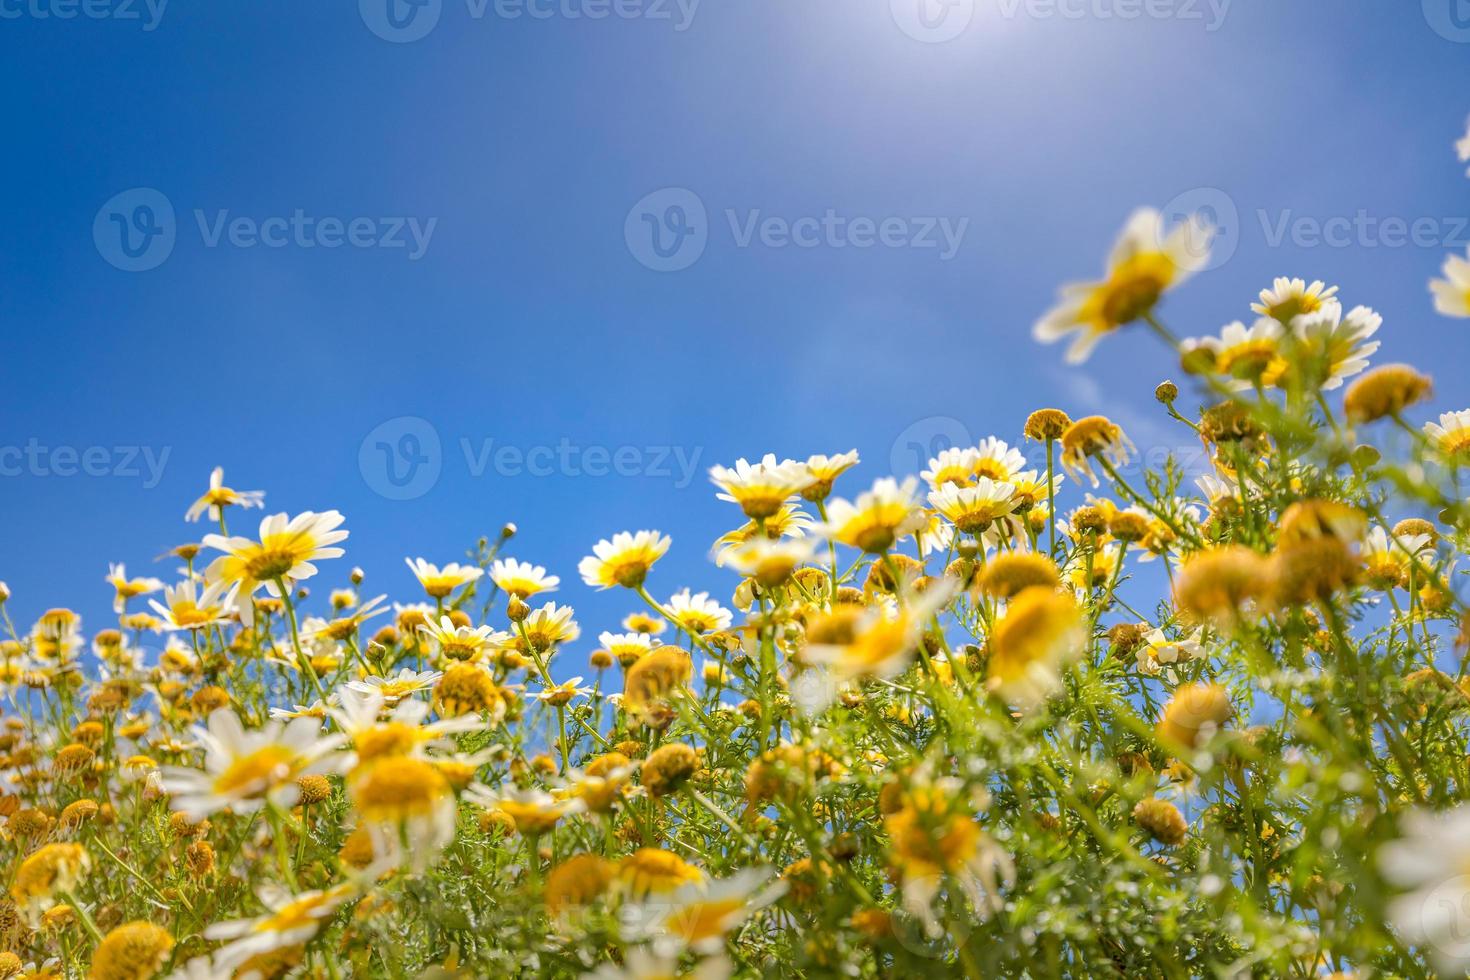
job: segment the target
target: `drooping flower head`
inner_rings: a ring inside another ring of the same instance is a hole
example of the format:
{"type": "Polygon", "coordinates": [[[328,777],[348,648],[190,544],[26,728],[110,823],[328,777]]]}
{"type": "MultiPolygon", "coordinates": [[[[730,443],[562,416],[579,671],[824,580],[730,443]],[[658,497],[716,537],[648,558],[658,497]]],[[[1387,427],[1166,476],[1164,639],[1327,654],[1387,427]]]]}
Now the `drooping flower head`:
{"type": "Polygon", "coordinates": [[[231,506],[263,508],[264,491],[238,491],[223,485],[223,468],[217,466],[211,472],[208,491],[190,506],[185,516],[186,520],[192,523],[198,521],[207,510],[211,521],[220,522],[223,508],[231,506]]]}

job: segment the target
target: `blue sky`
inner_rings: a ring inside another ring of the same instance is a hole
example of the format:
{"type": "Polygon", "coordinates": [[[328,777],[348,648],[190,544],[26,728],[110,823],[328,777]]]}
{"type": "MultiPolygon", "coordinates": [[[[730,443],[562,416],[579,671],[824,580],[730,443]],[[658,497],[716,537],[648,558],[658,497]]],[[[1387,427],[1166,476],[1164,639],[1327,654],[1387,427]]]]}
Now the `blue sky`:
{"type": "Polygon", "coordinates": [[[994,434],[1014,442],[1030,409],[1109,410],[1142,446],[1189,446],[1161,417],[1150,392],[1177,368],[1144,332],[1115,336],[1080,370],[1028,336],[1060,282],[1097,274],[1114,235],[1138,204],[1222,207],[1228,260],[1169,298],[1163,314],[1181,334],[1219,331],[1277,274],[1326,279],[1385,316],[1379,361],[1410,360],[1437,374],[1440,410],[1466,407],[1470,328],[1434,315],[1425,285],[1449,252],[1470,242],[1470,187],[1452,152],[1470,106],[1470,11],[1458,0],[1343,5],[1339,0],[979,0],[917,16],[919,0],[617,0],[445,0],[389,21],[385,1],[206,3],[81,0],[0,0],[5,145],[0,232],[0,566],[18,623],[63,603],[81,610],[89,633],[110,621],[107,561],[169,579],[175,563],[150,559],[204,531],[181,518],[217,463],[238,489],[266,489],[268,510],[341,509],[351,532],[346,559],[325,565],[319,588],[341,584],[353,563],[368,570],[364,593],[415,596],[404,555],[448,562],[507,520],[521,527],[510,553],[553,567],[589,638],[633,607],[627,596],[590,594],[574,569],[594,541],[621,529],[662,528],[675,542],[651,583],[660,596],[687,584],[727,597],[735,579],[707,564],[709,543],[735,521],[703,473],[740,456],[861,450],[849,492],[890,471],[922,468],[911,443],[994,434]],[[431,459],[417,486],[393,488],[379,441],[408,475],[404,454],[431,459]],[[1395,247],[1386,219],[1421,223],[1423,242],[1395,247]],[[1314,244],[1313,222],[1352,222],[1346,240],[1314,244]],[[644,214],[661,226],[672,260],[659,259],[644,214]]]}

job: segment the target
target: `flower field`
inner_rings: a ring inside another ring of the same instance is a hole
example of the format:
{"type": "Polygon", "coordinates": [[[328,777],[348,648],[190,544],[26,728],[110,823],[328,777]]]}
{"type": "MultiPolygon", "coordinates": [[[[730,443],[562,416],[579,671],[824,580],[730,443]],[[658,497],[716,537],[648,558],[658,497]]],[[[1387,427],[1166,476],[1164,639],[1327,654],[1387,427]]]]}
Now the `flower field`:
{"type": "MultiPolygon", "coordinates": [[[[0,908],[0,977],[608,977],[1390,977],[1463,972],[1470,959],[1470,629],[1458,567],[1470,543],[1470,410],[1428,417],[1431,377],[1376,357],[1394,333],[1370,307],[1345,304],[1336,287],[1283,278],[1224,316],[1246,316],[1212,337],[1182,338],[1169,328],[1166,297],[1204,266],[1210,229],[1142,210],[1129,221],[1099,280],[1068,287],[1034,332],[1078,361],[1118,330],[1153,334],[1178,355],[1178,381],[1158,384],[1156,413],[1199,451],[1197,463],[1144,457],[1115,421],[1037,405],[1023,429],[940,451],[923,472],[859,482],[857,453],[718,465],[709,474],[731,520],[701,541],[674,541],[655,530],[609,533],[574,570],[541,567],[508,525],[448,565],[408,559],[422,591],[389,600],[351,563],[348,522],[336,511],[265,515],[265,493],[232,489],[218,470],[185,518],[209,532],[173,552],[179,570],[168,582],[109,567],[117,619],[90,630],[65,606],[13,624],[0,586],[5,903],[0,908]],[[627,598],[622,622],[583,623],[566,603],[573,571],[582,584],[627,598]],[[670,582],[658,566],[670,547],[712,554],[705,581],[670,582]]],[[[1433,290],[1441,313],[1470,315],[1470,262],[1453,258],[1433,290]]]]}

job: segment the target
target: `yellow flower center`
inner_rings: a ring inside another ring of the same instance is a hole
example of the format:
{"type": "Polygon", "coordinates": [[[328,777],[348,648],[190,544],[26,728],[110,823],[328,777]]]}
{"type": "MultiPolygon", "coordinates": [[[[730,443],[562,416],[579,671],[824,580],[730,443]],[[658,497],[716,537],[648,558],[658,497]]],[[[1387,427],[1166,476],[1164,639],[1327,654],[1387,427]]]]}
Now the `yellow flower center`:
{"type": "Polygon", "coordinates": [[[293,751],[283,746],[269,745],[233,761],[213,782],[215,792],[224,794],[241,793],[248,795],[258,795],[272,783],[281,781],[289,775],[296,764],[296,757],[293,751]]]}

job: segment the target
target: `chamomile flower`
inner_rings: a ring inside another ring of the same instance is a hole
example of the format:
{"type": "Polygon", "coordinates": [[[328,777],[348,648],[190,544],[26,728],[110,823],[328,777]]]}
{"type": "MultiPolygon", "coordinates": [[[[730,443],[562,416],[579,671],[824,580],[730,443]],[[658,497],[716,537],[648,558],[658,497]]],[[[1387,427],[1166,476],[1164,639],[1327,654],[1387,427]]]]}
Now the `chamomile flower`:
{"type": "Polygon", "coordinates": [[[786,891],[786,883],[779,880],[773,882],[770,868],[744,868],[728,878],[685,883],[665,898],[647,905],[635,905],[627,911],[625,918],[635,924],[637,933],[646,936],[663,935],[682,945],[701,953],[717,953],[723,946],[727,935],[738,927],[754,913],[779,899],[786,891]]]}
{"type": "Polygon", "coordinates": [[[1001,891],[1014,880],[1014,865],[1010,858],[982,831],[958,780],[948,778],[909,785],[900,796],[897,807],[883,818],[883,826],[890,843],[889,860],[899,880],[904,907],[923,922],[926,932],[936,936],[941,931],[933,912],[934,901],[947,882],[953,882],[967,895],[976,914],[985,917],[1002,909],[1001,891]]]}
{"type": "Polygon", "coordinates": [[[667,551],[672,541],[657,531],[643,530],[635,533],[619,532],[610,540],[601,540],[593,548],[593,555],[583,558],[579,564],[579,572],[587,585],[601,589],[606,589],[618,586],[634,589],[641,587],[650,569],[667,551]]]}
{"type": "Polygon", "coordinates": [[[164,588],[164,602],[150,599],[149,604],[161,618],[164,629],[171,631],[203,629],[225,621],[227,617],[226,610],[233,606],[233,597],[228,593],[226,583],[218,582],[200,588],[196,580],[188,579],[175,586],[164,588]]]}
{"type": "Polygon", "coordinates": [[[1438,312],[1446,316],[1458,318],[1470,318],[1470,258],[1452,255],[1447,258],[1443,268],[1444,279],[1431,280],[1430,288],[1435,300],[1435,307],[1438,312]]]}
{"type": "Polygon", "coordinates": [[[409,754],[387,754],[364,760],[347,774],[347,794],[372,838],[374,855],[391,864],[407,863],[416,870],[422,870],[454,839],[457,805],[453,787],[444,772],[429,759],[409,754]]]}
{"type": "Polygon", "coordinates": [[[253,595],[263,585],[271,596],[280,597],[280,584],[304,580],[316,575],[315,561],[342,556],[344,550],[334,545],[348,537],[349,531],[338,529],[345,518],[335,510],[322,513],[304,512],[291,519],[284,513],[269,516],[260,521],[258,541],[239,536],[206,535],[203,545],[225,552],[209,565],[205,572],[206,582],[234,586],[232,593],[236,610],[247,625],[253,622],[253,595]]]}
{"type": "Polygon", "coordinates": [[[441,718],[433,722],[424,721],[432,708],[427,702],[415,699],[401,699],[389,709],[382,692],[377,690],[365,692],[348,687],[340,692],[338,704],[328,709],[328,714],[352,744],[358,763],[364,763],[395,755],[421,755],[430,747],[453,747],[448,737],[482,728],[481,720],[473,716],[441,718]]]}
{"type": "Polygon", "coordinates": [[[404,667],[391,677],[372,676],[348,682],[347,688],[365,694],[379,693],[383,698],[385,705],[392,706],[401,699],[431,689],[442,675],[440,671],[415,671],[410,668],[404,667]]]}
{"type": "Polygon", "coordinates": [[[1380,329],[1383,317],[1367,307],[1359,306],[1343,315],[1340,307],[1333,305],[1321,311],[1297,317],[1292,328],[1295,339],[1294,360],[1308,368],[1308,381],[1324,390],[1334,390],[1341,387],[1346,379],[1360,374],[1368,367],[1369,359],[1380,348],[1380,342],[1368,340],[1380,329]]]}
{"type": "Polygon", "coordinates": [[[197,522],[207,510],[210,521],[220,522],[223,508],[230,506],[237,506],[243,509],[264,507],[264,491],[238,491],[223,485],[223,468],[217,466],[211,472],[208,491],[190,506],[184,518],[191,523],[197,522]]]}
{"type": "Polygon", "coordinates": [[[433,646],[436,656],[436,661],[442,663],[456,661],[479,662],[491,651],[508,647],[513,642],[510,633],[498,631],[487,625],[477,626],[458,626],[447,616],[441,616],[437,623],[431,621],[420,626],[419,631],[433,646]]]}
{"type": "Polygon", "coordinates": [[[229,941],[213,954],[212,968],[227,974],[236,970],[253,958],[305,943],[314,937],[343,904],[355,898],[357,893],[353,886],[344,884],[323,891],[315,890],[293,895],[277,885],[270,884],[260,887],[257,896],[268,912],[255,918],[216,923],[208,926],[203,933],[207,939],[229,941]]]}
{"type": "Polygon", "coordinates": [[[560,583],[559,577],[548,574],[544,567],[510,558],[494,560],[490,567],[490,578],[497,587],[508,594],[524,600],[539,593],[556,591],[560,583]]]}
{"type": "Polygon", "coordinates": [[[972,477],[977,478],[987,478],[999,482],[1007,482],[1024,469],[1026,462],[1020,451],[1011,447],[1005,442],[994,437],[987,437],[979,442],[974,451],[972,466],[972,477]]]}
{"type": "Polygon", "coordinates": [[[977,535],[989,530],[995,523],[1013,512],[1016,506],[1013,487],[1007,483],[995,481],[988,477],[980,477],[974,485],[961,487],[950,483],[929,494],[929,503],[962,533],[977,535]]]}
{"type": "Polygon", "coordinates": [[[795,570],[813,557],[815,549],[812,539],[796,538],[773,541],[765,538],[756,538],[741,545],[733,546],[717,555],[717,564],[728,565],[741,574],[754,579],[768,589],[786,581],[795,570]]]}
{"type": "Polygon", "coordinates": [[[933,616],[953,598],[953,587],[946,583],[932,586],[922,594],[912,595],[890,607],[871,607],[865,610],[839,609],[808,626],[806,645],[801,654],[803,663],[826,666],[839,682],[868,678],[892,678],[908,668],[933,616]]]}
{"type": "Polygon", "coordinates": [[[1100,338],[1150,314],[1165,292],[1187,280],[1193,272],[1207,265],[1213,229],[1195,215],[1170,230],[1166,228],[1163,216],[1153,209],[1140,209],[1131,216],[1110,257],[1105,280],[1069,285],[1062,288],[1060,303],[1037,323],[1032,331],[1036,339],[1049,344],[1075,334],[1066,356],[1069,363],[1084,362],[1100,338]]]}
{"type": "Polygon", "coordinates": [[[296,780],[303,775],[332,772],[339,768],[341,736],[322,734],[319,720],[305,716],[286,723],[272,720],[259,729],[247,732],[233,710],[221,707],[210,714],[206,727],[195,726],[194,733],[206,751],[202,770],[183,766],[166,766],[162,771],[163,785],[172,797],[171,806],[195,821],[224,810],[249,814],[269,801],[279,807],[290,807],[300,795],[296,780]]]}
{"type": "Polygon", "coordinates": [[[530,613],[521,624],[526,639],[535,652],[544,652],[560,644],[572,642],[580,637],[580,627],[573,618],[574,612],[572,607],[548,602],[530,613]]]}
{"type": "Polygon", "coordinates": [[[406,558],[405,561],[429,597],[438,600],[446,598],[459,588],[474,582],[483,576],[483,570],[475,566],[451,563],[441,567],[432,564],[421,558],[406,558]]]}
{"type": "Polygon", "coordinates": [[[911,477],[899,483],[892,478],[882,478],[853,502],[838,498],[829,503],[827,520],[815,528],[816,532],[837,542],[874,554],[886,553],[899,539],[923,527],[926,518],[915,497],[917,482],[911,477]]]}
{"type": "Polygon", "coordinates": [[[113,585],[115,592],[113,610],[119,615],[123,613],[129,600],[136,597],[156,592],[164,587],[164,583],[158,579],[149,577],[129,578],[124,564],[109,564],[109,572],[106,580],[113,585]]]}
{"type": "Polygon", "coordinates": [[[811,455],[803,465],[810,483],[800,492],[805,499],[816,501],[824,500],[830,494],[835,479],[860,461],[857,449],[831,456],[823,455],[811,455]]]}
{"type": "Polygon", "coordinates": [[[929,462],[928,468],[919,475],[936,491],[948,484],[963,486],[970,484],[980,463],[980,452],[972,447],[952,447],[943,450],[929,462]]]}
{"type": "Polygon", "coordinates": [[[992,632],[987,673],[988,685],[1001,697],[1023,708],[1034,708],[1061,687],[1061,668],[1080,655],[1086,641],[1086,625],[1081,611],[1072,598],[1045,587],[1032,587],[1024,590],[1013,599],[992,632]]]}
{"type": "Polygon", "coordinates": [[[1273,319],[1285,327],[1291,327],[1299,316],[1314,314],[1339,305],[1336,295],[1338,291],[1338,286],[1327,287],[1322,281],[1313,281],[1310,285],[1300,278],[1277,277],[1271,288],[1262,290],[1259,295],[1259,302],[1252,304],[1251,310],[1259,316],[1273,319]]]}
{"type": "Polygon", "coordinates": [[[1282,344],[1286,329],[1279,321],[1269,317],[1263,317],[1249,328],[1239,321],[1224,326],[1220,337],[1208,337],[1185,342],[1185,358],[1204,353],[1210,372],[1232,379],[1233,387],[1248,388],[1254,384],[1273,386],[1283,376],[1287,367],[1282,344]]]}
{"type": "Polygon", "coordinates": [[[538,700],[554,707],[564,706],[579,698],[589,697],[594,693],[592,688],[582,686],[583,677],[577,676],[563,682],[555,683],[541,690],[536,696],[538,700]]]}
{"type": "Polygon", "coordinates": [[[671,617],[681,629],[697,635],[728,628],[732,620],[732,614],[710,598],[707,592],[691,594],[687,588],[671,596],[666,608],[671,617]]]}
{"type": "Polygon", "coordinates": [[[1062,436],[1062,464],[1074,478],[1088,477],[1093,487],[1099,486],[1099,482],[1089,460],[1097,456],[1115,468],[1124,465],[1136,448],[1120,427],[1103,416],[1090,416],[1073,422],[1062,436]]]}
{"type": "Polygon", "coordinates": [[[738,504],[747,517],[753,520],[762,520],[775,514],[790,497],[804,490],[812,484],[813,478],[805,464],[790,460],[777,462],[773,454],[766,454],[759,463],[751,464],[744,458],[737,460],[734,469],[718,465],[711,468],[709,477],[723,492],[717,495],[718,499],[738,504]]]}
{"type": "Polygon", "coordinates": [[[1408,943],[1433,955],[1444,974],[1460,974],[1470,967],[1470,947],[1464,942],[1462,911],[1470,901],[1470,882],[1464,871],[1470,864],[1470,806],[1462,805],[1440,813],[1414,811],[1401,821],[1402,837],[1384,846],[1379,854],[1379,865],[1387,880],[1407,891],[1388,905],[1388,918],[1408,943]]]}
{"type": "Polygon", "coordinates": [[[1170,639],[1162,629],[1155,628],[1147,631],[1135,653],[1139,672],[1152,677],[1176,665],[1200,659],[1204,656],[1203,637],[1203,627],[1197,627],[1192,633],[1177,639],[1170,639]]]}
{"type": "Polygon", "coordinates": [[[482,786],[474,786],[465,794],[468,800],[488,810],[506,815],[513,822],[518,833],[527,836],[537,836],[550,830],[565,817],[583,812],[585,805],[581,799],[570,797],[559,799],[544,791],[536,789],[523,790],[515,788],[495,790],[482,786]]]}
{"type": "Polygon", "coordinates": [[[1430,422],[1424,426],[1424,433],[1445,457],[1459,463],[1470,462],[1470,409],[1441,414],[1438,423],[1430,422]]]}
{"type": "Polygon", "coordinates": [[[653,649],[654,645],[651,634],[640,632],[630,632],[618,634],[604,631],[598,637],[601,648],[605,650],[626,669],[653,649]]]}

